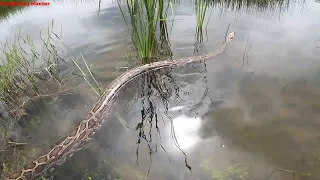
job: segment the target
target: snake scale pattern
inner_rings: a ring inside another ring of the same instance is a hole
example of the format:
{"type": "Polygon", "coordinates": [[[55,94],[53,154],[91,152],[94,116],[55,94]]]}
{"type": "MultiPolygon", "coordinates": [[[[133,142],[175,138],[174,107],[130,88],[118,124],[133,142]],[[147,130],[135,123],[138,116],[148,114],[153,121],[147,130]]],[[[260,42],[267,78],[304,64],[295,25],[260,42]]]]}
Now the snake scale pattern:
{"type": "Polygon", "coordinates": [[[109,112],[116,95],[120,92],[123,87],[138,76],[149,71],[171,67],[211,58],[224,52],[227,44],[231,42],[235,38],[235,33],[231,32],[226,38],[224,43],[216,52],[210,53],[204,55],[188,57],[176,60],[169,60],[151,63],[131,69],[120,76],[112,82],[109,85],[92,109],[77,127],[76,127],[69,133],[65,139],[58,143],[48,152],[25,166],[19,171],[14,172],[5,177],[6,180],[29,180],[34,179],[41,174],[54,165],[59,165],[66,161],[66,158],[72,156],[77,151],[94,135],[105,120],[104,114],[109,112]]]}

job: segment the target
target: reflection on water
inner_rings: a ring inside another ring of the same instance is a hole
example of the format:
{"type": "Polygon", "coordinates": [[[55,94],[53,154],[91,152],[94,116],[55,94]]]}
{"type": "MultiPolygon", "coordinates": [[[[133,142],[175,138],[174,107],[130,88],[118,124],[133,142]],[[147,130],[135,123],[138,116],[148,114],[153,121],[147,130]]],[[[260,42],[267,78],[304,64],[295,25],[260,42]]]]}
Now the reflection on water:
{"type": "MultiPolygon", "coordinates": [[[[221,45],[228,24],[232,23],[231,29],[237,33],[236,39],[228,48],[226,54],[206,62],[193,64],[187,67],[150,72],[142,76],[127,87],[120,96],[108,121],[93,140],[67,163],[48,174],[58,179],[144,179],[150,169],[148,179],[160,180],[185,179],[195,180],[200,179],[234,179],[265,180],[276,167],[296,172],[300,179],[319,179],[320,157],[319,130],[319,66],[319,30],[320,5],[313,1],[307,1],[305,6],[292,9],[288,1],[270,1],[271,6],[250,1],[219,1],[213,9],[207,30],[208,36],[199,52],[211,52],[221,45]],[[272,17],[257,17],[253,15],[231,11],[231,9],[247,9],[243,7],[250,7],[258,12],[265,6],[272,17]],[[255,73],[247,72],[248,66],[241,69],[247,38],[252,46],[245,60],[255,73]],[[120,115],[126,122],[122,124],[116,114],[120,115]],[[278,12],[289,7],[288,12],[278,12]],[[219,9],[226,11],[222,17],[219,9]],[[308,12],[300,12],[304,7],[308,12]]],[[[75,54],[80,50],[103,83],[107,83],[114,79],[120,72],[114,73],[117,67],[128,66],[125,57],[131,46],[124,43],[129,36],[117,6],[110,1],[102,1],[100,14],[97,13],[97,3],[87,2],[76,4],[56,4],[47,8],[30,8],[10,18],[10,24],[4,21],[0,30],[2,40],[7,37],[13,37],[12,29],[20,28],[36,38],[37,28],[46,28],[53,17],[55,24],[62,25],[64,40],[75,54]]],[[[196,23],[193,7],[189,3],[176,2],[174,26],[170,35],[171,50],[174,58],[183,57],[193,54],[194,49],[194,31],[196,23]]],[[[57,128],[53,128],[49,123],[42,129],[35,125],[32,133],[38,141],[47,138],[36,134],[55,134],[63,136],[71,125],[70,119],[79,119],[84,110],[65,112],[73,108],[60,105],[56,118],[57,128]]],[[[270,179],[292,179],[292,174],[278,170],[270,179]]],[[[90,104],[89,100],[74,103],[82,105],[90,104]]],[[[72,101],[82,98],[76,97],[72,101]]],[[[42,119],[47,119],[45,114],[42,119]]]]}
{"type": "MultiPolygon", "coordinates": [[[[282,79],[260,75],[253,75],[249,72],[240,71],[238,67],[231,67],[220,61],[215,63],[221,67],[208,78],[210,73],[203,70],[203,63],[195,64],[190,67],[176,68],[169,73],[175,82],[167,85],[167,92],[174,92],[178,88],[178,93],[169,93],[164,101],[154,87],[149,87],[152,91],[141,98],[140,84],[146,81],[145,77],[141,77],[126,88],[114,107],[113,112],[118,112],[132,129],[143,121],[145,127],[135,130],[131,130],[124,126],[112,115],[109,122],[105,124],[94,140],[82,151],[55,172],[56,179],[71,178],[86,176],[84,172],[97,173],[96,177],[103,175],[112,179],[138,179],[148,174],[150,168],[149,179],[240,179],[265,180],[276,167],[284,170],[275,171],[271,179],[292,179],[292,171],[302,179],[319,179],[320,175],[318,171],[320,164],[319,158],[320,146],[318,142],[320,136],[317,130],[319,125],[317,112],[318,102],[319,74],[294,80],[288,78],[282,79]],[[217,82],[211,86],[209,96],[202,97],[207,88],[205,77],[211,82],[217,82]],[[139,153],[138,162],[136,156],[137,140],[143,136],[138,149],[139,153]],[[152,103],[152,111],[146,108],[145,97],[152,103]],[[149,122],[149,113],[156,114],[157,118],[149,122]],[[229,79],[229,84],[223,84],[217,83],[224,79],[229,79]],[[185,166],[185,159],[192,169],[190,172],[185,166]],[[158,124],[150,127],[150,122],[158,124]],[[235,73],[227,73],[231,69],[235,73]],[[76,164],[76,168],[71,169],[66,167],[74,167],[76,164]],[[202,104],[198,105],[199,100],[202,104]],[[69,170],[65,172],[65,168],[69,170]]],[[[167,71],[158,71],[158,78],[164,78],[167,71]]],[[[227,55],[218,59],[225,59],[227,55]]]]}
{"type": "Polygon", "coordinates": [[[199,141],[199,137],[197,136],[197,132],[201,125],[201,119],[198,117],[189,117],[185,115],[181,115],[173,119],[173,124],[175,136],[180,147],[180,148],[185,151],[197,145],[195,144],[199,141]]]}
{"type": "MultiPolygon", "coordinates": [[[[109,121],[85,150],[74,156],[71,161],[56,170],[55,179],[75,179],[88,175],[83,172],[91,172],[90,178],[96,172],[97,179],[103,175],[112,179],[136,179],[147,175],[150,168],[148,179],[208,179],[212,178],[251,179],[265,179],[275,167],[287,168],[296,171],[293,167],[287,166],[282,162],[294,162],[295,154],[303,155],[292,138],[286,134],[286,129],[280,129],[270,121],[266,122],[264,118],[267,114],[255,115],[254,123],[245,120],[244,112],[246,108],[242,101],[237,101],[247,92],[240,89],[249,88],[253,92],[260,88],[254,84],[262,82],[272,85],[274,80],[263,76],[255,78],[250,72],[240,72],[236,67],[234,76],[227,73],[230,67],[225,67],[214,73],[216,78],[208,79],[216,81],[238,75],[238,80],[232,80],[231,84],[239,87],[228,92],[217,93],[225,88],[229,88],[227,84],[214,86],[210,93],[206,93],[207,85],[203,79],[207,77],[207,73],[203,70],[204,66],[200,63],[188,67],[178,68],[171,71],[157,72],[157,77],[152,72],[151,77],[160,79],[164,79],[169,72],[173,83],[166,85],[166,92],[176,92],[177,88],[179,93],[168,93],[165,100],[153,85],[145,88],[146,92],[137,89],[142,83],[146,81],[146,77],[142,77],[131,85],[125,90],[114,108],[114,112],[121,114],[129,127],[141,127],[134,131],[130,130],[117,121],[115,117],[111,116],[109,121]],[[138,145],[138,160],[135,151],[139,138],[138,145]],[[187,169],[184,165],[192,167],[192,172],[187,169]],[[71,169],[76,164],[82,164],[71,169]],[[210,95],[217,96],[211,99],[210,95]],[[147,107],[146,102],[151,103],[147,107]],[[149,118],[155,118],[152,122],[149,118]],[[151,123],[157,123],[154,127],[151,123]],[[204,135],[208,131],[210,135],[204,135]],[[101,165],[105,168],[97,167],[101,165]]],[[[270,97],[274,96],[273,86],[263,92],[252,97],[258,101],[250,101],[245,105],[256,107],[260,105],[251,103],[263,100],[264,94],[268,94],[270,97]]],[[[291,174],[281,171],[274,174],[282,179],[293,178],[291,174]]],[[[317,171],[308,168],[308,172],[317,177],[317,171]]],[[[265,99],[265,104],[273,107],[272,100],[265,99]]],[[[263,108],[255,111],[263,112],[263,108]]],[[[251,117],[255,114],[248,112],[251,117]]],[[[271,116],[276,113],[268,112],[271,116]]]]}
{"type": "MultiPolygon", "coordinates": [[[[195,67],[192,68],[182,68],[179,72],[185,72],[185,77],[173,74],[171,71],[165,70],[148,73],[134,82],[125,90],[114,108],[114,112],[122,115],[129,127],[136,127],[135,132],[129,129],[111,116],[113,120],[100,131],[97,138],[88,146],[89,154],[103,156],[103,159],[97,158],[92,158],[101,161],[107,159],[111,159],[103,152],[99,152],[104,155],[97,154],[94,147],[100,146],[101,151],[109,151],[113,152],[112,157],[116,160],[119,167],[112,167],[115,169],[121,169],[125,166],[129,166],[130,171],[135,171],[142,176],[147,176],[146,170],[150,169],[150,178],[163,179],[159,174],[163,171],[155,172],[154,167],[164,168],[162,166],[167,162],[168,156],[174,155],[173,160],[180,164],[190,167],[186,159],[184,153],[192,148],[196,148],[196,144],[199,139],[197,136],[201,123],[201,119],[192,117],[195,113],[189,112],[189,108],[185,109],[186,115],[182,115],[178,112],[184,111],[183,106],[188,107],[192,107],[197,104],[203,97],[192,99],[181,98],[182,95],[195,91],[202,93],[207,87],[197,88],[190,86],[189,82],[198,81],[199,85],[203,86],[203,74],[195,67]],[[180,102],[186,102],[182,104],[173,106],[175,104],[180,104],[180,102]],[[164,158],[158,159],[158,154],[164,158]],[[121,102],[127,102],[128,106],[121,102]],[[152,83],[159,81],[163,83],[152,83]],[[128,121],[129,116],[132,120],[128,121]],[[184,135],[188,134],[189,138],[184,135]],[[138,163],[138,167],[134,166],[138,163]],[[187,76],[188,81],[185,81],[187,76]],[[145,86],[140,85],[145,83],[145,86]],[[190,103],[195,104],[190,106],[190,103]],[[117,141],[114,137],[117,136],[117,141]]],[[[174,171],[170,170],[167,175],[169,180],[175,177],[174,171]]],[[[66,176],[71,177],[63,172],[59,171],[57,177],[61,178],[66,176]]],[[[128,178],[126,173],[122,171],[123,179],[136,179],[136,177],[128,178]]],[[[84,170],[78,167],[75,172],[81,173],[84,170]]],[[[82,159],[77,154],[73,160],[82,159]]],[[[111,177],[115,174],[110,173],[111,177]]],[[[68,163],[76,163],[72,161],[68,163]]],[[[67,167],[71,165],[66,164],[67,167]]]]}

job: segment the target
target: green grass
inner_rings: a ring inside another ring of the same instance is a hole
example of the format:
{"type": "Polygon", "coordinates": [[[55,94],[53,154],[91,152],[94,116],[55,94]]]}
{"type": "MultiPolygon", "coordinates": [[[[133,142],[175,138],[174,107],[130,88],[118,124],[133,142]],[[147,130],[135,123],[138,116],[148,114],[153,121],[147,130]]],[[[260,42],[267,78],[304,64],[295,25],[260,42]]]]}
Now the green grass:
{"type": "MultiPolygon", "coordinates": [[[[0,103],[4,109],[0,109],[1,112],[5,111],[9,113],[9,117],[0,117],[0,138],[5,140],[2,151],[15,151],[16,155],[5,156],[4,161],[9,160],[10,163],[4,163],[0,169],[0,173],[7,174],[17,167],[21,168],[21,164],[20,159],[24,161],[23,147],[29,142],[17,142],[9,137],[11,130],[16,124],[26,112],[23,110],[29,105],[37,101],[47,102],[47,97],[53,100],[60,95],[74,91],[77,87],[70,86],[71,80],[75,79],[77,84],[79,84],[75,76],[71,76],[75,70],[80,70],[82,79],[99,95],[101,94],[101,88],[93,75],[81,53],[82,64],[78,63],[68,54],[63,56],[69,57],[71,61],[65,61],[59,54],[61,45],[69,49],[67,45],[62,41],[61,36],[53,31],[53,20],[51,24],[45,31],[40,31],[40,42],[36,42],[27,34],[17,33],[14,41],[7,41],[2,43],[0,49],[0,103]],[[68,69],[62,72],[59,71],[60,64],[66,66],[68,69]],[[17,160],[11,163],[12,159],[17,155],[17,160]],[[81,68],[83,63],[85,68],[81,68]],[[99,87],[97,89],[93,86],[99,87]]],[[[33,123],[32,119],[31,121],[25,123],[33,123]]]]}
{"type": "Polygon", "coordinates": [[[103,92],[88,66],[81,53],[81,56],[89,75],[85,73],[74,59],[69,55],[72,64],[68,66],[67,62],[62,58],[58,52],[60,48],[61,42],[67,47],[67,46],[53,30],[53,21],[46,31],[40,31],[40,36],[41,42],[36,44],[28,34],[23,35],[19,32],[16,36],[15,41],[5,42],[1,44],[0,53],[0,103],[5,107],[0,111],[5,111],[9,113],[9,117],[0,119],[0,134],[7,139],[8,143],[13,141],[7,136],[11,126],[25,114],[24,107],[36,100],[46,97],[53,97],[71,90],[72,89],[65,88],[69,81],[74,78],[64,72],[59,72],[59,66],[66,65],[72,72],[78,68],[81,72],[81,76],[90,87],[99,95],[103,92]],[[91,84],[89,77],[93,80],[98,90],[91,84]]]}
{"type": "Polygon", "coordinates": [[[206,15],[209,4],[208,1],[204,0],[196,0],[195,3],[196,3],[195,7],[196,17],[196,41],[199,43],[203,42],[203,28],[204,22],[206,15]]]}
{"type": "MultiPolygon", "coordinates": [[[[121,12],[130,33],[132,42],[136,51],[136,54],[143,64],[148,63],[152,60],[159,59],[159,55],[161,51],[168,51],[167,55],[172,55],[170,47],[169,34],[167,30],[167,19],[169,6],[172,10],[172,4],[180,4],[184,2],[173,0],[166,1],[162,0],[117,0],[121,12]],[[123,6],[122,1],[127,5],[123,6]],[[163,47],[167,42],[167,47],[163,47]]],[[[206,19],[211,19],[207,15],[208,8],[218,6],[227,9],[250,12],[249,11],[259,12],[269,10],[283,10],[289,7],[289,0],[215,0],[191,0],[195,3],[196,25],[196,44],[199,44],[203,42],[203,38],[204,30],[208,24],[204,23],[206,19]]],[[[294,2],[302,2],[305,0],[294,0],[294,2]]]]}
{"type": "Polygon", "coordinates": [[[16,36],[16,40],[8,42],[1,43],[0,54],[0,102],[3,106],[2,111],[8,112],[8,117],[2,118],[0,120],[0,133],[7,141],[7,143],[14,143],[8,135],[13,125],[19,118],[25,114],[24,108],[28,103],[37,98],[41,97],[44,93],[40,90],[39,86],[44,86],[55,83],[61,86],[61,82],[59,78],[59,73],[57,69],[58,61],[58,47],[53,40],[52,36],[49,32],[53,27],[53,23],[48,29],[45,34],[41,36],[43,46],[40,50],[36,48],[33,41],[29,35],[23,35],[19,32],[16,36]],[[47,72],[51,77],[46,79],[43,75],[42,70],[47,72]]]}
{"type": "Polygon", "coordinates": [[[46,79],[41,76],[41,68],[37,67],[40,64],[44,65],[43,69],[55,80],[59,82],[57,69],[58,59],[59,58],[57,52],[59,47],[54,44],[52,36],[49,32],[51,27],[49,27],[45,36],[41,35],[41,37],[43,44],[41,51],[37,50],[33,41],[29,35],[24,35],[18,34],[14,42],[6,42],[2,44],[0,62],[1,60],[0,73],[0,100],[11,112],[20,108],[25,102],[25,100],[41,94],[40,93],[36,83],[40,80],[42,81],[46,79]]]}
{"type": "Polygon", "coordinates": [[[148,63],[151,59],[156,59],[158,51],[159,40],[168,40],[168,34],[167,30],[166,21],[167,13],[170,2],[166,4],[163,0],[126,0],[126,9],[123,9],[122,4],[119,0],[117,0],[120,9],[125,22],[130,32],[130,35],[136,51],[137,55],[142,61],[142,63],[148,63]],[[128,12],[128,16],[129,20],[128,21],[126,17],[125,12],[128,12]],[[157,31],[158,29],[160,29],[158,34],[157,31]]]}
{"type": "MultiPolygon", "coordinates": [[[[34,97],[40,97],[43,95],[38,86],[42,86],[45,82],[51,84],[54,82],[62,86],[61,74],[58,69],[58,66],[66,62],[58,53],[60,46],[59,42],[62,42],[64,46],[68,48],[67,46],[56,33],[53,32],[53,20],[48,29],[44,33],[40,31],[41,47],[36,49],[36,45],[28,34],[24,35],[18,34],[16,40],[13,42],[6,42],[2,44],[0,60],[0,101],[9,109],[14,110],[20,108],[20,106],[25,104],[27,100],[31,99],[34,97]],[[44,78],[44,73],[48,75],[44,78]]],[[[98,83],[93,76],[93,75],[81,53],[80,53],[87,70],[94,81],[95,84],[99,89],[97,94],[101,94],[101,90],[98,83]]],[[[75,66],[73,67],[80,70],[82,74],[81,74],[89,85],[93,87],[88,81],[87,76],[74,59],[69,55],[70,58],[75,66]]]]}

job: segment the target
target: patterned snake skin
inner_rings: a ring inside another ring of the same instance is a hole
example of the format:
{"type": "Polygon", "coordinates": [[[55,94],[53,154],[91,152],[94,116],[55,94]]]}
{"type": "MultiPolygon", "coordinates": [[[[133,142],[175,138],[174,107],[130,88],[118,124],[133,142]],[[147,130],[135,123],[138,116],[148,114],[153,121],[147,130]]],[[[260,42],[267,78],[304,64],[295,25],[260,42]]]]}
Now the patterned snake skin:
{"type": "Polygon", "coordinates": [[[137,67],[123,74],[112,82],[105,91],[92,109],[76,128],[74,128],[72,132],[69,133],[65,139],[58,143],[48,152],[25,166],[19,171],[10,174],[5,178],[8,180],[28,180],[33,179],[41,174],[54,165],[58,165],[65,162],[66,158],[72,156],[74,152],[80,150],[83,145],[94,135],[105,120],[104,115],[105,113],[109,113],[113,101],[115,97],[125,85],[140,75],[148,71],[160,69],[189,63],[209,58],[211,58],[224,52],[227,44],[231,42],[235,38],[235,33],[232,32],[227,36],[225,41],[219,50],[213,53],[209,53],[204,55],[189,57],[176,60],[169,60],[152,63],[137,67]]]}

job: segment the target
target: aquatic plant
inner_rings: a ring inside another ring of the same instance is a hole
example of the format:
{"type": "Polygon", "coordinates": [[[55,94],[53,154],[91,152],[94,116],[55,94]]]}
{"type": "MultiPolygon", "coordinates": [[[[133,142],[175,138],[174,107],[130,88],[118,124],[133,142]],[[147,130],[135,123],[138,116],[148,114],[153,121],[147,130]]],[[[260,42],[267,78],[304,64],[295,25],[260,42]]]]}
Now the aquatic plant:
{"type": "MultiPolygon", "coordinates": [[[[81,53],[80,54],[85,67],[88,72],[87,74],[81,67],[81,64],[77,62],[67,53],[72,62],[67,61],[60,55],[61,51],[60,46],[62,42],[65,47],[68,46],[62,41],[61,36],[53,31],[53,20],[51,24],[45,31],[40,31],[40,42],[37,42],[27,34],[23,34],[19,31],[14,41],[7,41],[1,44],[0,52],[0,113],[3,115],[0,118],[0,136],[4,141],[0,144],[1,148],[2,162],[6,162],[9,157],[10,162],[0,165],[0,173],[6,174],[16,168],[21,168],[21,164],[25,163],[22,146],[27,144],[11,138],[11,130],[18,124],[22,123],[22,116],[26,115],[25,108],[33,104],[37,104],[36,101],[44,102],[45,98],[51,98],[54,100],[60,95],[66,94],[75,89],[75,87],[67,87],[68,84],[78,76],[71,76],[77,69],[81,72],[80,76],[84,79],[87,84],[100,96],[101,89],[99,85],[81,53]],[[6,152],[11,152],[15,152],[14,157],[18,156],[13,165],[11,155],[6,155],[6,152]],[[90,78],[94,81],[96,87],[93,87],[90,78]]],[[[28,123],[34,123],[32,120],[28,123]]]]}
{"type": "Polygon", "coordinates": [[[196,0],[195,3],[196,21],[196,39],[197,43],[199,43],[203,42],[203,28],[204,22],[206,15],[209,3],[205,0],[196,0]]]}
{"type": "Polygon", "coordinates": [[[126,0],[126,5],[128,13],[129,21],[128,23],[126,19],[125,11],[122,6],[120,0],[117,0],[120,10],[126,24],[126,25],[130,32],[131,39],[133,43],[136,50],[137,56],[142,59],[142,63],[146,63],[153,59],[156,59],[158,50],[158,41],[161,37],[162,40],[168,40],[168,35],[167,31],[166,20],[168,8],[171,2],[169,1],[166,8],[164,0],[126,0]],[[157,35],[157,29],[160,29],[160,33],[157,35]]]}
{"type": "Polygon", "coordinates": [[[53,21],[44,34],[41,30],[40,33],[40,44],[35,42],[28,34],[22,35],[20,31],[16,36],[16,39],[12,42],[7,41],[2,44],[0,58],[1,63],[0,68],[0,113],[4,116],[0,120],[0,134],[7,139],[9,144],[14,142],[8,135],[11,128],[22,116],[26,114],[24,107],[40,98],[47,97],[53,97],[59,94],[65,93],[71,89],[65,87],[71,79],[67,71],[77,69],[81,71],[81,76],[99,96],[102,90],[99,85],[88,66],[81,53],[80,54],[89,74],[87,76],[75,60],[69,55],[68,55],[75,66],[69,65],[67,63],[58,52],[60,45],[56,40],[62,41],[58,34],[53,31],[53,21]],[[88,76],[92,78],[98,88],[98,91],[89,81],[88,76]],[[66,66],[67,70],[63,72],[59,72],[62,66],[66,66]]]}
{"type": "Polygon", "coordinates": [[[46,32],[46,37],[39,35],[43,43],[43,47],[40,52],[37,49],[33,41],[29,35],[21,35],[20,30],[15,41],[13,42],[6,42],[2,44],[0,60],[1,60],[0,73],[0,101],[6,108],[12,117],[16,119],[20,117],[23,113],[23,110],[21,113],[21,107],[34,97],[40,97],[42,93],[40,91],[39,86],[46,85],[45,82],[53,81],[61,85],[61,81],[59,78],[58,65],[64,60],[57,54],[58,46],[54,42],[51,34],[49,33],[51,28],[53,28],[53,23],[46,32]]]}

